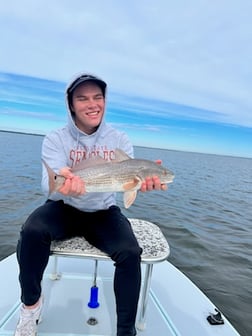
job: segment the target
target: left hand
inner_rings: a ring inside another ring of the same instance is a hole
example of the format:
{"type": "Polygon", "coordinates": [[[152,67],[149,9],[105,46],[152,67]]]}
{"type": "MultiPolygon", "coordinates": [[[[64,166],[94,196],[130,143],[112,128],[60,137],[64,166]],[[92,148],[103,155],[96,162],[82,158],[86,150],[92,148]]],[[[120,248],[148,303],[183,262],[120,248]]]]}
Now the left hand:
{"type": "Polygon", "coordinates": [[[161,184],[159,177],[155,176],[151,177],[147,177],[143,183],[142,182],[141,189],[139,189],[143,192],[155,190],[163,190],[163,191],[168,189],[167,185],[165,184],[161,184]]]}
{"type": "MultiPolygon", "coordinates": [[[[165,184],[161,184],[160,180],[158,176],[155,176],[151,177],[147,177],[143,183],[142,182],[141,189],[139,189],[143,192],[155,190],[162,190],[164,191],[168,189],[167,185],[165,184]]],[[[163,161],[159,160],[154,161],[158,164],[162,164],[162,162],[163,161]]]]}

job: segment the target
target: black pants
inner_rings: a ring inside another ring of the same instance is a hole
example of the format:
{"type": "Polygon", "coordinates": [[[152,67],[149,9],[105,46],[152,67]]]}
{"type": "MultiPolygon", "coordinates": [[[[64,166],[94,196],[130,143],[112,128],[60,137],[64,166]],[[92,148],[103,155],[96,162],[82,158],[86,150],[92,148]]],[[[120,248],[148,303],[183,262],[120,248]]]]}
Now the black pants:
{"type": "Polygon", "coordinates": [[[41,294],[41,282],[44,271],[47,265],[50,253],[50,245],[52,240],[69,238],[75,236],[83,236],[93,245],[108,254],[115,263],[114,285],[114,289],[116,301],[117,319],[117,335],[123,336],[130,335],[135,335],[134,328],[141,281],[140,257],[142,251],[133,233],[130,223],[117,206],[112,206],[108,209],[95,212],[84,212],[63,203],[63,201],[48,201],[31,214],[22,228],[17,248],[17,254],[20,270],[19,277],[21,288],[21,300],[26,305],[32,305],[37,302],[41,294]]]}

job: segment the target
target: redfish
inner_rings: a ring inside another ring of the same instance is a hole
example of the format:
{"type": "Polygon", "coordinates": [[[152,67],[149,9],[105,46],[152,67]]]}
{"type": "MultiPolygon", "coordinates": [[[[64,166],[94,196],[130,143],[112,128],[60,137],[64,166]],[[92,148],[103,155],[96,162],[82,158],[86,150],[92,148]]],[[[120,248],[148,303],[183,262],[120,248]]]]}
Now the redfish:
{"type": "MultiPolygon", "coordinates": [[[[134,202],[138,191],[147,177],[158,176],[162,185],[173,182],[174,176],[173,172],[153,161],[142,159],[132,159],[120,149],[115,149],[115,159],[111,161],[107,161],[99,156],[91,159],[85,160],[73,167],[71,171],[78,176],[84,181],[86,192],[124,192],[124,204],[125,208],[129,208],[134,202]]],[[[65,177],[57,174],[43,161],[47,169],[49,178],[49,194],[58,191],[65,182],[65,177]]]]}

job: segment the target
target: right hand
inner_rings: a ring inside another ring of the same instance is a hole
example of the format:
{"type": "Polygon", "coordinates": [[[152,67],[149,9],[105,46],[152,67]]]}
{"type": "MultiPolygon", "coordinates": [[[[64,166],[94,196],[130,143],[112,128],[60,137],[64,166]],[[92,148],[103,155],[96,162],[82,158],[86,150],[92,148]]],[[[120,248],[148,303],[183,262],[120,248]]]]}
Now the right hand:
{"type": "Polygon", "coordinates": [[[83,181],[80,177],[75,175],[71,172],[71,168],[67,167],[65,167],[60,170],[59,175],[64,176],[66,180],[65,181],[63,185],[58,191],[64,195],[69,196],[79,196],[85,193],[85,185],[83,181]]]}

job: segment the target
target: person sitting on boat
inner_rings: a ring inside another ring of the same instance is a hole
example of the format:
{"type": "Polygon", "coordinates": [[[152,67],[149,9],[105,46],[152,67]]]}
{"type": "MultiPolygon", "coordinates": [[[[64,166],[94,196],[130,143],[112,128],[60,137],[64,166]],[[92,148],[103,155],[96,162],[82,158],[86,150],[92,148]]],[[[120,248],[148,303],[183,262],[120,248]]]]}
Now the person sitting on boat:
{"type": "MultiPolygon", "coordinates": [[[[117,324],[117,336],[131,336],[136,335],[135,322],[141,282],[141,274],[140,263],[142,251],[133,233],[130,223],[116,204],[115,192],[85,193],[85,184],[80,177],[74,175],[70,169],[80,162],[96,155],[102,156],[106,160],[112,160],[117,147],[133,158],[133,147],[126,134],[115,129],[105,122],[104,117],[106,92],[107,84],[102,80],[92,75],[82,74],[72,81],[66,91],[66,99],[68,110],[68,122],[66,126],[47,135],[44,139],[42,147],[42,158],[53,170],[66,178],[65,182],[59,191],[51,194],[45,203],[34,211],[28,218],[21,230],[17,248],[17,257],[20,271],[19,276],[22,306],[20,312],[20,318],[14,336],[35,336],[37,329],[37,323],[40,317],[43,301],[41,285],[43,274],[49,259],[51,241],[69,238],[75,236],[83,236],[93,245],[108,254],[115,263],[114,290],[116,302],[117,324]]],[[[164,190],[168,187],[160,183],[159,177],[149,177],[141,186],[141,191],[164,190]]],[[[48,174],[43,166],[42,181],[42,188],[48,196],[48,174]]]]}

